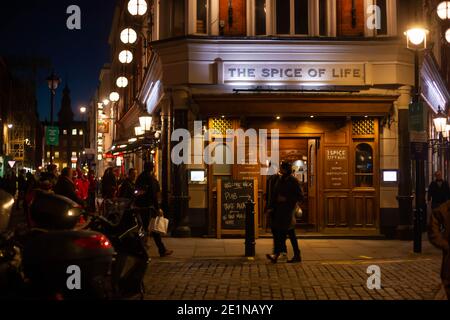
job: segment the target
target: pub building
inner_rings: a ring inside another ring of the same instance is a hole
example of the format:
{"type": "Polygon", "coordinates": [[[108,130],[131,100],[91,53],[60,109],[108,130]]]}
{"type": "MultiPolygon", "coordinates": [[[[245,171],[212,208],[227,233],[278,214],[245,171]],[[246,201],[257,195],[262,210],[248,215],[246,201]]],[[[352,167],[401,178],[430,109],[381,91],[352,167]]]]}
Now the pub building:
{"type": "MultiPolygon", "coordinates": [[[[234,164],[205,164],[202,152],[208,144],[202,135],[193,138],[191,163],[176,165],[171,159],[171,152],[178,140],[172,141],[171,131],[184,127],[194,136],[194,121],[201,121],[203,135],[212,128],[216,131],[208,139],[225,138],[227,129],[267,130],[269,143],[275,128],[279,134],[279,160],[290,160],[304,191],[303,216],[296,221],[301,234],[319,235],[403,237],[412,226],[412,209],[402,205],[400,199],[410,196],[414,186],[412,173],[414,168],[409,156],[408,110],[414,86],[414,53],[406,48],[406,40],[403,33],[414,20],[416,2],[398,0],[236,0],[232,1],[212,0],[182,1],[148,1],[148,9],[141,21],[152,21],[141,25],[150,43],[150,53],[140,60],[148,58],[141,73],[135,71],[128,76],[137,82],[134,96],[126,110],[118,113],[122,140],[130,138],[143,108],[151,115],[161,134],[160,143],[153,154],[162,188],[163,203],[175,220],[174,234],[219,236],[241,233],[231,220],[242,217],[242,211],[230,217],[223,216],[224,188],[232,187],[232,181],[253,181],[258,236],[270,233],[269,220],[264,210],[267,178],[261,171],[269,162],[238,164],[234,153],[234,164]],[[370,24],[371,11],[379,14],[377,22],[370,24]]],[[[421,70],[422,98],[426,109],[429,138],[433,138],[432,118],[439,107],[445,108],[450,97],[440,71],[441,60],[440,45],[421,54],[421,70]]],[[[426,170],[426,183],[430,181],[433,172],[442,166],[442,154],[430,148],[426,170]]],[[[127,13],[127,1],[119,2],[115,20],[116,38],[125,25],[120,25],[127,13]]],[[[226,157],[226,140],[215,148],[215,158],[226,157]]],[[[432,15],[424,1],[425,9],[420,11],[426,21],[432,15]]],[[[126,166],[141,167],[140,160],[133,158],[126,166]]],[[[432,33],[428,42],[439,41],[439,33],[432,33]]],[[[252,156],[248,138],[246,160],[252,156]]],[[[113,80],[122,73],[113,71],[113,80]]],[[[133,96],[128,88],[125,95],[133,96]]]]}

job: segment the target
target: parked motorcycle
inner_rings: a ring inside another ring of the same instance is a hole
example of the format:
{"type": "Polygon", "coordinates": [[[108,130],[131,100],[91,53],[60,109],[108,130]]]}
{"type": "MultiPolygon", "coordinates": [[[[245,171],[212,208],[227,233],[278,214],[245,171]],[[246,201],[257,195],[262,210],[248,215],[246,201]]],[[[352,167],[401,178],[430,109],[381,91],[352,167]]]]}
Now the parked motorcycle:
{"type": "Polygon", "coordinates": [[[22,274],[22,284],[9,285],[7,296],[12,292],[19,298],[26,299],[104,299],[110,297],[110,278],[114,252],[112,245],[108,238],[99,232],[81,230],[79,222],[83,212],[76,203],[67,198],[59,196],[46,192],[38,192],[31,206],[30,211],[34,227],[26,232],[16,232],[3,247],[5,252],[10,252],[9,265],[11,274],[12,245],[16,252],[15,257],[20,257],[20,263],[16,267],[17,273],[22,274]]]}
{"type": "Polygon", "coordinates": [[[88,226],[89,230],[94,230],[106,235],[111,241],[116,251],[115,261],[113,265],[112,276],[113,289],[116,297],[124,298],[138,294],[143,298],[145,291],[143,280],[150,261],[145,245],[145,234],[142,222],[138,211],[132,207],[132,201],[127,199],[106,200],[104,214],[99,216],[90,216],[91,221],[88,226]]]}

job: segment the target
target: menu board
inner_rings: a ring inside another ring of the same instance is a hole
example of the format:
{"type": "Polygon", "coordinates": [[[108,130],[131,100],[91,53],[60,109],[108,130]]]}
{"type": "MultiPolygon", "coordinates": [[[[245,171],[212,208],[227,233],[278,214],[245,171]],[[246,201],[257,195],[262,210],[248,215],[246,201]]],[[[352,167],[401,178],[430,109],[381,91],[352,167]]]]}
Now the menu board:
{"type": "MultiPolygon", "coordinates": [[[[255,202],[255,213],[258,213],[257,200],[257,180],[235,180],[223,181],[219,179],[218,181],[217,196],[218,201],[217,204],[218,209],[217,226],[218,238],[223,233],[238,234],[243,233],[245,229],[246,209],[246,204],[249,199],[255,202]]],[[[255,215],[255,220],[257,220],[257,215],[255,215]]]]}
{"type": "Polygon", "coordinates": [[[348,147],[330,147],[325,149],[325,189],[347,189],[349,186],[349,170],[348,147]]]}

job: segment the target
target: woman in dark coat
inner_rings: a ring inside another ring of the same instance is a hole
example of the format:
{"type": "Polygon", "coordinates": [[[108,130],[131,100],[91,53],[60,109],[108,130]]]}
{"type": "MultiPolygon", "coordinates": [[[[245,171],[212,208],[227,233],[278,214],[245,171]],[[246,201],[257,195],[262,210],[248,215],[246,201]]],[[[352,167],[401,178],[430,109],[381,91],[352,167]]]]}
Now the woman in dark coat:
{"type": "Polygon", "coordinates": [[[448,201],[443,204],[437,208],[433,210],[431,217],[430,222],[428,233],[430,242],[438,248],[442,250],[443,257],[442,261],[441,270],[441,279],[447,295],[447,299],[450,299],[450,251],[449,247],[450,237],[450,201],[448,201]]]}
{"type": "Polygon", "coordinates": [[[294,258],[290,262],[300,262],[300,252],[295,234],[295,223],[294,210],[297,203],[303,201],[303,196],[300,184],[296,178],[292,174],[292,165],[288,162],[283,161],[280,166],[281,177],[278,178],[273,192],[270,211],[272,211],[271,222],[274,244],[274,254],[266,254],[267,258],[276,264],[278,258],[281,253],[286,251],[286,247],[285,243],[288,232],[293,230],[293,236],[290,236],[294,251],[294,258]]]}

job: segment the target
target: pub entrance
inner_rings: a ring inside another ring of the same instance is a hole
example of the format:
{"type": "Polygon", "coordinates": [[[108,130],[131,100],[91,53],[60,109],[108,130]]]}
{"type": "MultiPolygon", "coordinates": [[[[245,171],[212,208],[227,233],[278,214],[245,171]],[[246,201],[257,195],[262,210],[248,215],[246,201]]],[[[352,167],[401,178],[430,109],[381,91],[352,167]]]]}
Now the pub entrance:
{"type": "MultiPolygon", "coordinates": [[[[308,231],[317,231],[317,227],[316,223],[317,219],[317,183],[318,177],[317,172],[318,168],[317,159],[317,150],[320,139],[298,138],[281,138],[279,147],[280,157],[280,161],[289,161],[293,167],[293,173],[296,179],[300,182],[304,196],[304,200],[301,206],[303,212],[302,217],[297,219],[296,228],[308,231]]],[[[270,222],[266,225],[270,228],[270,222]]],[[[267,215],[266,219],[270,219],[267,215]]],[[[267,186],[265,191],[267,193],[267,186]]]]}

